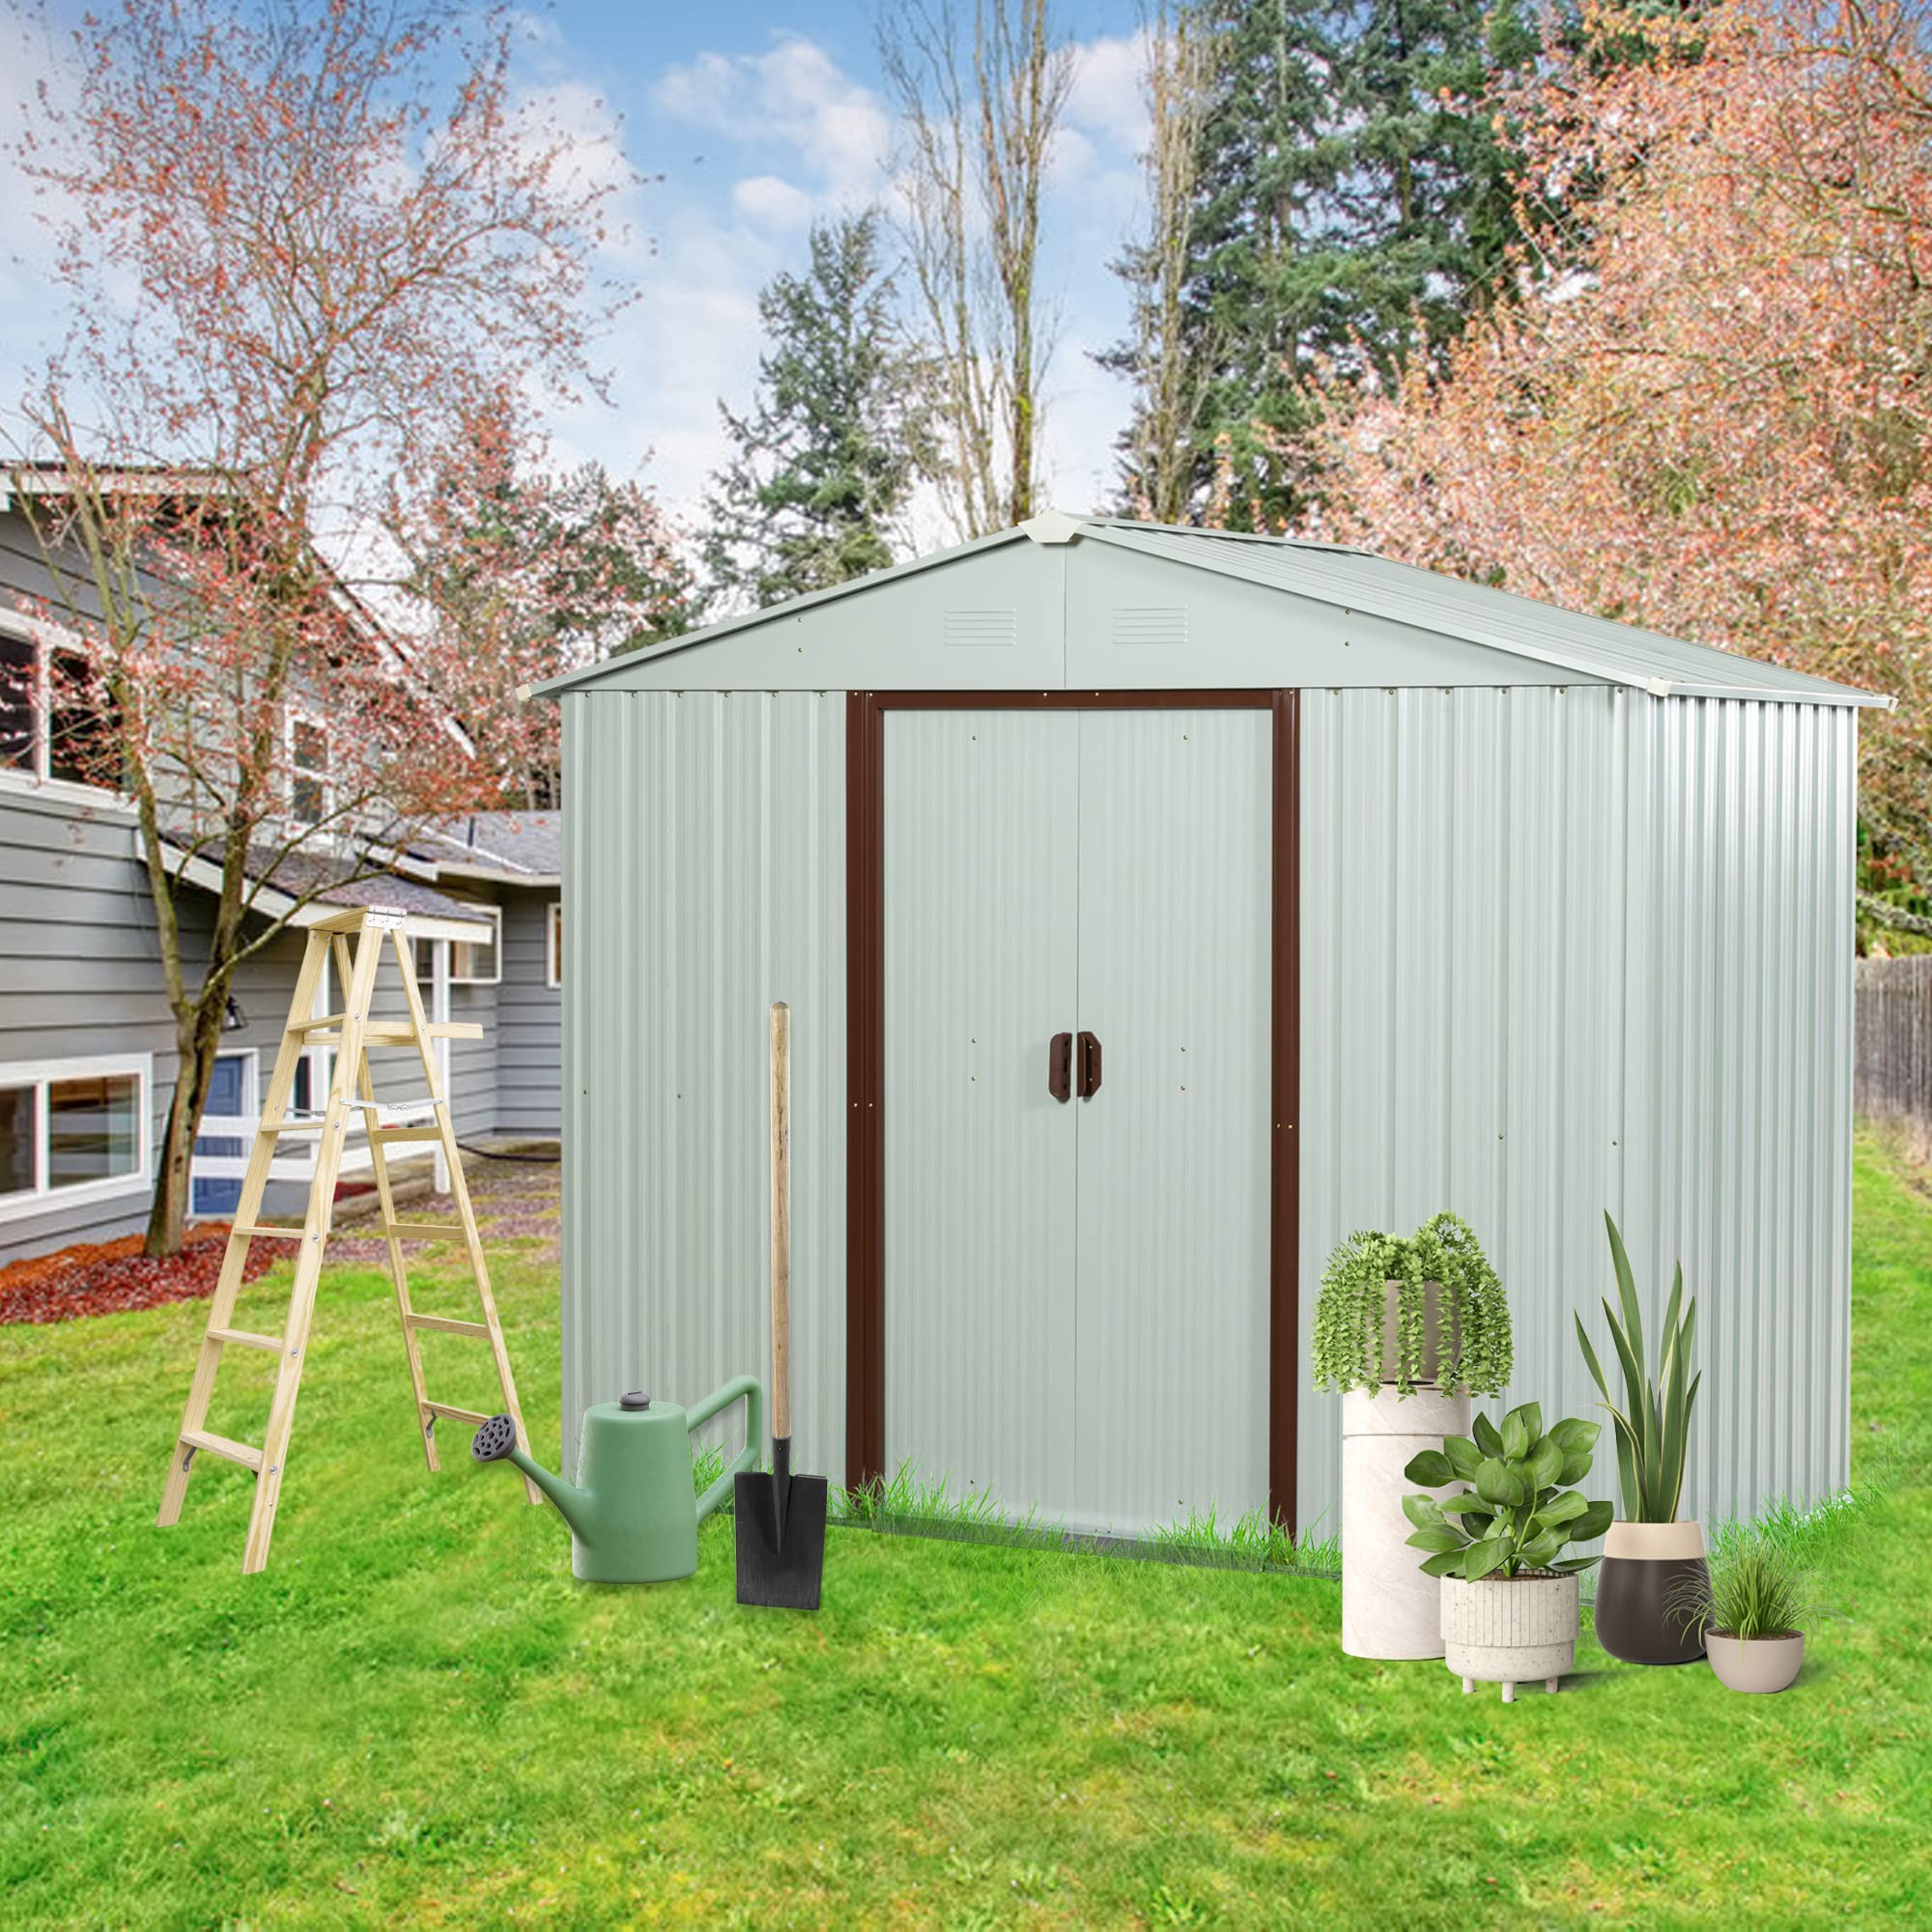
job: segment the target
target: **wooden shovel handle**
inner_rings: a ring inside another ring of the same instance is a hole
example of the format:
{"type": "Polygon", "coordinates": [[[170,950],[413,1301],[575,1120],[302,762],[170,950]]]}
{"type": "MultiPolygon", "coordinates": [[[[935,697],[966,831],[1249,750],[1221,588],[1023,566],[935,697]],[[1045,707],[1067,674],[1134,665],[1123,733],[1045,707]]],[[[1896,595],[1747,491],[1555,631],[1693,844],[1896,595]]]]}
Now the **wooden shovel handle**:
{"type": "Polygon", "coordinates": [[[777,1001],[770,1009],[770,1269],[772,1311],[773,1435],[784,1440],[791,1435],[789,1396],[790,1278],[789,1093],[790,1026],[788,1005],[777,1001]]]}

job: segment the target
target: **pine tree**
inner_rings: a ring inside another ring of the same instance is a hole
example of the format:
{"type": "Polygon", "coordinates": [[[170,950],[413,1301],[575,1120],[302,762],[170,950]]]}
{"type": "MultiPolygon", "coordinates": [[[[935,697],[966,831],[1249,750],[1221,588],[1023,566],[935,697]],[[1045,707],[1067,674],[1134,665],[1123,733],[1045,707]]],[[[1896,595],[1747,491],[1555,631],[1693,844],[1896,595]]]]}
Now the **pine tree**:
{"type": "Polygon", "coordinates": [[[1301,500],[1289,455],[1309,418],[1308,361],[1321,296],[1293,274],[1335,166],[1323,143],[1335,60],[1324,0],[1207,0],[1213,45],[1188,242],[1192,262],[1186,309],[1189,330],[1210,345],[1194,444],[1195,497],[1204,501],[1219,475],[1228,497],[1226,520],[1234,528],[1277,527],[1301,500]]]}
{"type": "MultiPolygon", "coordinates": [[[[1321,492],[1309,450],[1328,382],[1389,381],[1416,350],[1438,351],[1491,297],[1516,233],[1506,137],[1481,106],[1492,73],[1523,66],[1539,45],[1519,0],[1203,0],[1185,24],[1210,38],[1191,202],[1166,218],[1185,222],[1188,270],[1182,337],[1200,372],[1189,459],[1191,510],[1237,528],[1280,528],[1302,518],[1321,492]]],[[[1125,257],[1122,272],[1144,282],[1153,256],[1146,245],[1125,257]]],[[[1129,355],[1117,351],[1111,366],[1133,370],[1129,355]]]]}
{"type": "Polygon", "coordinates": [[[781,272],[760,292],[759,313],[772,346],[760,359],[756,398],[742,417],[720,403],[721,416],[737,453],[714,477],[701,550],[712,594],[726,605],[758,607],[832,585],[891,564],[893,526],[906,505],[923,435],[915,358],[895,328],[893,280],[879,267],[879,217],[869,212],[811,227],[807,273],[781,272]]]}

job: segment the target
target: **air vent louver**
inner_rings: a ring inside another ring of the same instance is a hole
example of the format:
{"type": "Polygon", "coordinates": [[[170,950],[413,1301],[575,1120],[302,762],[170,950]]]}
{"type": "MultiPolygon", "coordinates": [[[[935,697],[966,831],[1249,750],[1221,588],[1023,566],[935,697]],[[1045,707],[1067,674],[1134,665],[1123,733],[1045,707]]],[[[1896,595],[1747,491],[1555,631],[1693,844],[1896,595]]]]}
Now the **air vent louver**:
{"type": "Polygon", "coordinates": [[[1113,641],[1116,646],[1131,648],[1185,646],[1188,639],[1186,607],[1116,607],[1113,612],[1113,641]]]}
{"type": "Polygon", "coordinates": [[[943,641],[947,646],[1015,646],[1017,639],[1016,613],[1012,609],[950,610],[944,615],[943,641]]]}

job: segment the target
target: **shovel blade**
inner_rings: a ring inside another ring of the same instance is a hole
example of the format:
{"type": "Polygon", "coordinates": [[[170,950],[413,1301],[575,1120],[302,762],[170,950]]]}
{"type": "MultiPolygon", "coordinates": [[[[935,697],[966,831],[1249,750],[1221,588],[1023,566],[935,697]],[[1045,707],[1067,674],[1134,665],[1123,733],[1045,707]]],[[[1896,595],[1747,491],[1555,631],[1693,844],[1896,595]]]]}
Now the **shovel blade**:
{"type": "Polygon", "coordinates": [[[736,1476],[734,1496],[737,1597],[739,1605],[810,1610],[819,1608],[827,1515],[827,1478],[790,1475],[781,1522],[778,1478],[768,1472],[741,1472],[736,1476]]]}

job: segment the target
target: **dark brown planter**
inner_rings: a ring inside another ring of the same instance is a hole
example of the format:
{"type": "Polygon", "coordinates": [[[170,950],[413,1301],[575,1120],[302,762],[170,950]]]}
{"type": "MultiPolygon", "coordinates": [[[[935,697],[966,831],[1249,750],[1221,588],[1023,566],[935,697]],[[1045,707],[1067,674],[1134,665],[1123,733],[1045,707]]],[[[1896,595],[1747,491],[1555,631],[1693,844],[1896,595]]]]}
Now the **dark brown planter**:
{"type": "Polygon", "coordinates": [[[1700,1526],[1696,1522],[1612,1523],[1599,1569],[1594,1609],[1595,1635],[1605,1652],[1622,1661],[1653,1666],[1693,1662],[1705,1654],[1702,1638],[1693,1632],[1687,1634],[1671,1607],[1692,1588],[1708,1588],[1708,1574],[1700,1526]]]}

